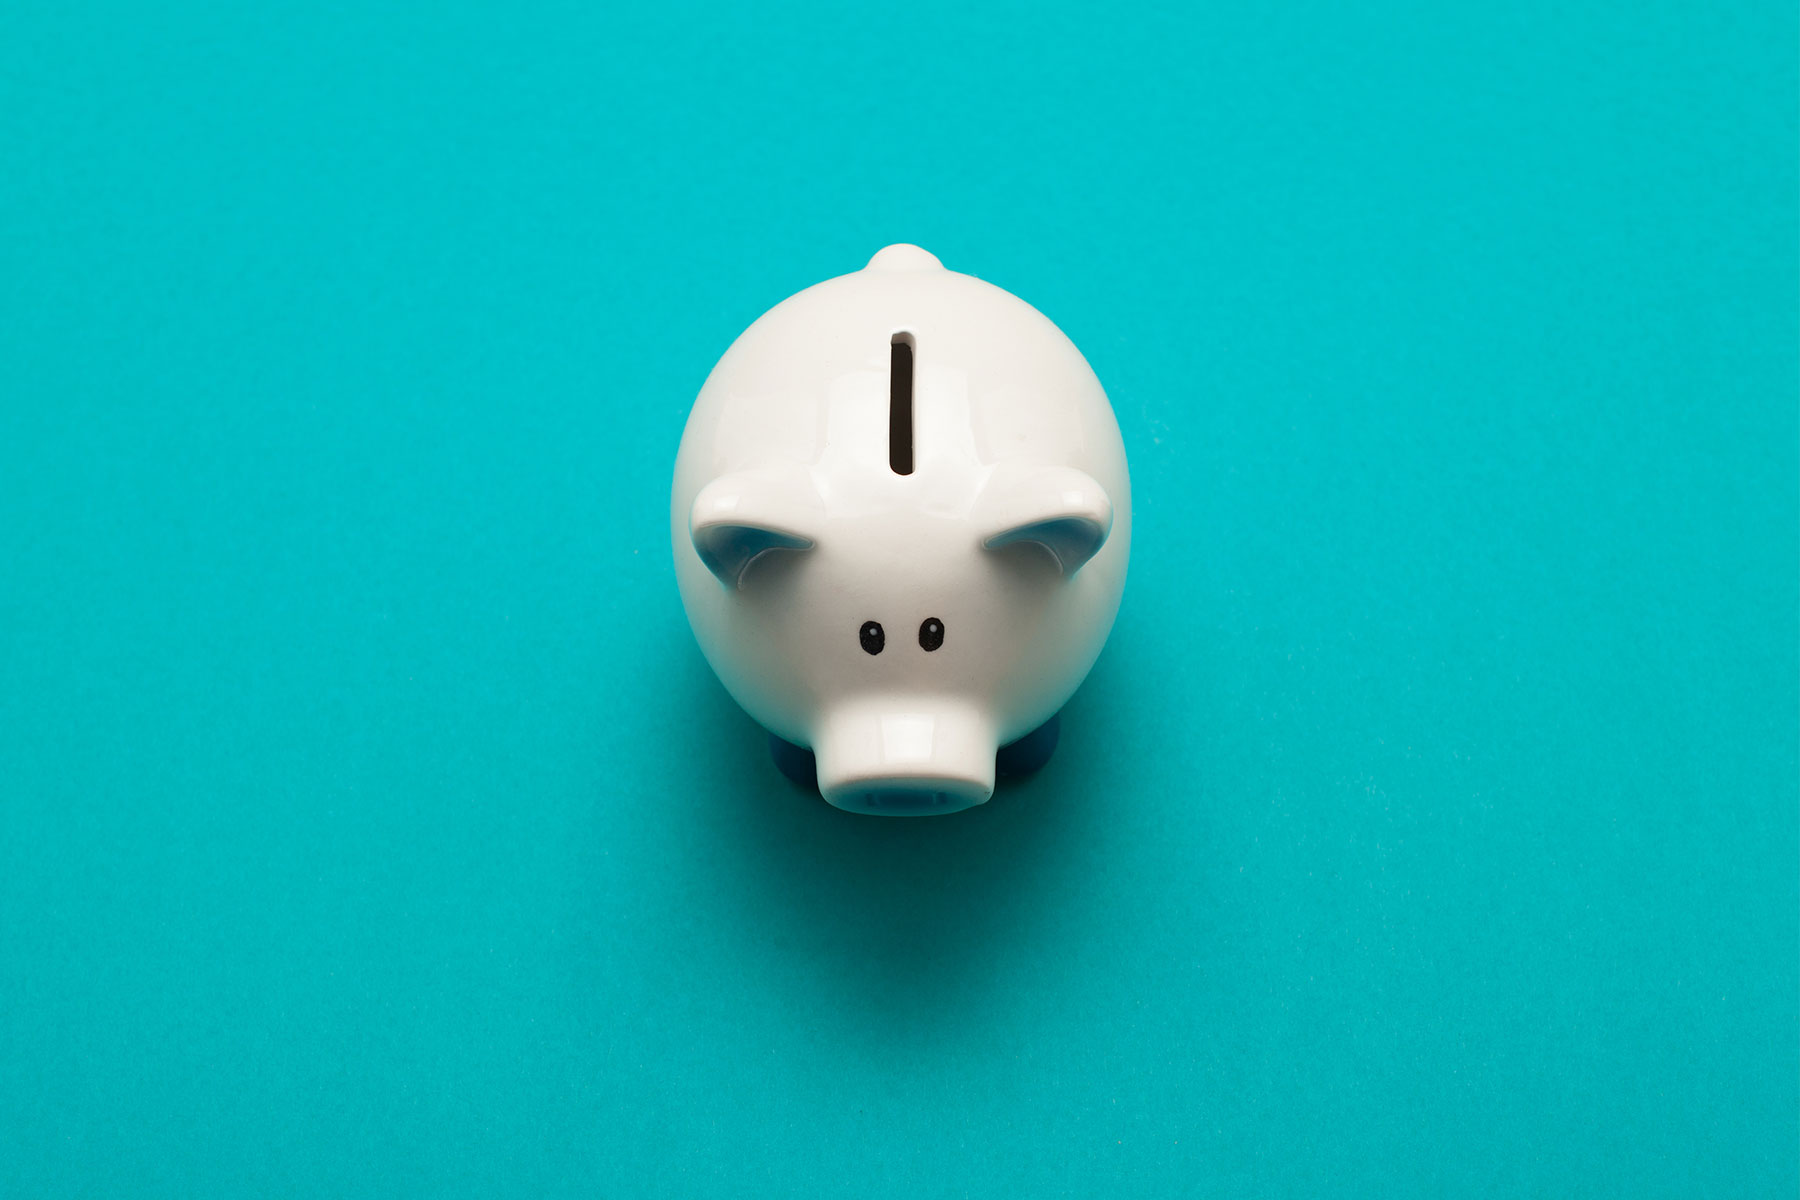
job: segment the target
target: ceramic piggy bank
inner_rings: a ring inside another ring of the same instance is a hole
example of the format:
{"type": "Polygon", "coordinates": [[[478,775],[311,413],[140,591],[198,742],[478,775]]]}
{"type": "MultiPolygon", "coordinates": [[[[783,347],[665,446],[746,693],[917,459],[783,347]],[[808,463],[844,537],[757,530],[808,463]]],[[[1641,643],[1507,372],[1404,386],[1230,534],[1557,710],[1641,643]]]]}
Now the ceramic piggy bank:
{"type": "Polygon", "coordinates": [[[679,589],[698,643],[729,693],[770,732],[777,763],[843,810],[896,815],[947,813],[986,802],[997,777],[1039,766],[1057,742],[1057,714],[1087,674],[1113,626],[1126,574],[1130,535],[1129,478],[1119,429],[1105,392],[1077,348],[1041,313],[1000,288],[950,270],[918,246],[881,249],[863,270],[812,286],[766,312],[731,346],[706,380],[687,423],[674,470],[671,521],[679,589]]]}

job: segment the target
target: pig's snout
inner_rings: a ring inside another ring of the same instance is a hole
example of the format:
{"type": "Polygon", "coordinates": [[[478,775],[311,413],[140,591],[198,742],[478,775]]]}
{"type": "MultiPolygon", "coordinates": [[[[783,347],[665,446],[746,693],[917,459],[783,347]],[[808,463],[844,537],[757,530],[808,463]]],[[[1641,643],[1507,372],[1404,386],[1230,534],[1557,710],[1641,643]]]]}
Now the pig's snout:
{"type": "Polygon", "coordinates": [[[885,699],[843,706],[828,714],[814,740],[819,787],[824,799],[841,809],[868,814],[910,816],[944,814],[983,804],[994,790],[996,742],[992,723],[971,706],[959,703],[885,699]]]}

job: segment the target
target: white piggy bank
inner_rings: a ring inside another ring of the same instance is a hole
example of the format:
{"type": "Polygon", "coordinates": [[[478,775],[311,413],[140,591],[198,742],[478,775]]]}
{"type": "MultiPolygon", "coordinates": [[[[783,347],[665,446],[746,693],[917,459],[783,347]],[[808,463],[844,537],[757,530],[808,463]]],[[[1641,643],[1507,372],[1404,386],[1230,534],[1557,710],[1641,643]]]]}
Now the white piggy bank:
{"type": "Polygon", "coordinates": [[[1055,747],[1056,715],[1090,670],[1114,622],[1126,574],[1130,535],[1129,477],[1119,427],[1103,389],[1079,351],[1045,316],[1000,288],[949,270],[918,246],[883,248],[863,270],[818,284],[775,306],[736,340],[710,374],[689,417],[675,464],[671,516],[676,571],[686,613],[703,652],[732,697],[773,735],[777,761],[795,777],[814,778],[826,801],[851,811],[900,815],[944,813],[984,803],[1001,773],[1032,769],[1055,747]]]}

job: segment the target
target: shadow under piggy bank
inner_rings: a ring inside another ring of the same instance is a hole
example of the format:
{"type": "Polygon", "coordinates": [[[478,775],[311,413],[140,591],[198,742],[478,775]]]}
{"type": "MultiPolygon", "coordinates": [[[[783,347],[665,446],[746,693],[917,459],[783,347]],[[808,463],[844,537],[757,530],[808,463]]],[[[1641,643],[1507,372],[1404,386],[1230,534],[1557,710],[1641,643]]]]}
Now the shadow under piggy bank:
{"type": "Polygon", "coordinates": [[[1059,908],[1085,889],[1069,886],[1072,874],[1090,869],[1105,797],[1098,790],[1098,762],[1082,745],[1103,733],[1089,726],[1079,694],[1065,710],[1063,746],[1042,770],[1022,780],[1004,780],[986,805],[933,818],[876,816],[841,811],[776,769],[765,733],[734,704],[701,665],[682,674],[683,725],[706,730],[716,741],[682,761],[675,774],[716,850],[704,854],[708,867],[727,875],[709,894],[731,896],[730,910],[706,917],[740,925],[743,939],[762,945],[782,974],[798,970],[804,990],[830,1011],[853,1013],[877,1035],[925,1031],[949,1021],[966,1026],[1004,1017],[985,1002],[1002,979],[1017,984],[1016,960],[1053,939],[1059,908]]]}

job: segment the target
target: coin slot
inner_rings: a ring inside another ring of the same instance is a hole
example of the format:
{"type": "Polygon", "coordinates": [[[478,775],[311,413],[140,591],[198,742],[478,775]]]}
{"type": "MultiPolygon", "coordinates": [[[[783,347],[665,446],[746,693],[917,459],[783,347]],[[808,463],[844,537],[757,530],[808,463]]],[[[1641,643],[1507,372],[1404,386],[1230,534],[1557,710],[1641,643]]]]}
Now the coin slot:
{"type": "Polygon", "coordinates": [[[891,342],[889,435],[890,467],[896,475],[910,475],[914,469],[914,438],[913,405],[915,344],[911,333],[902,332],[894,335],[891,342]]]}

